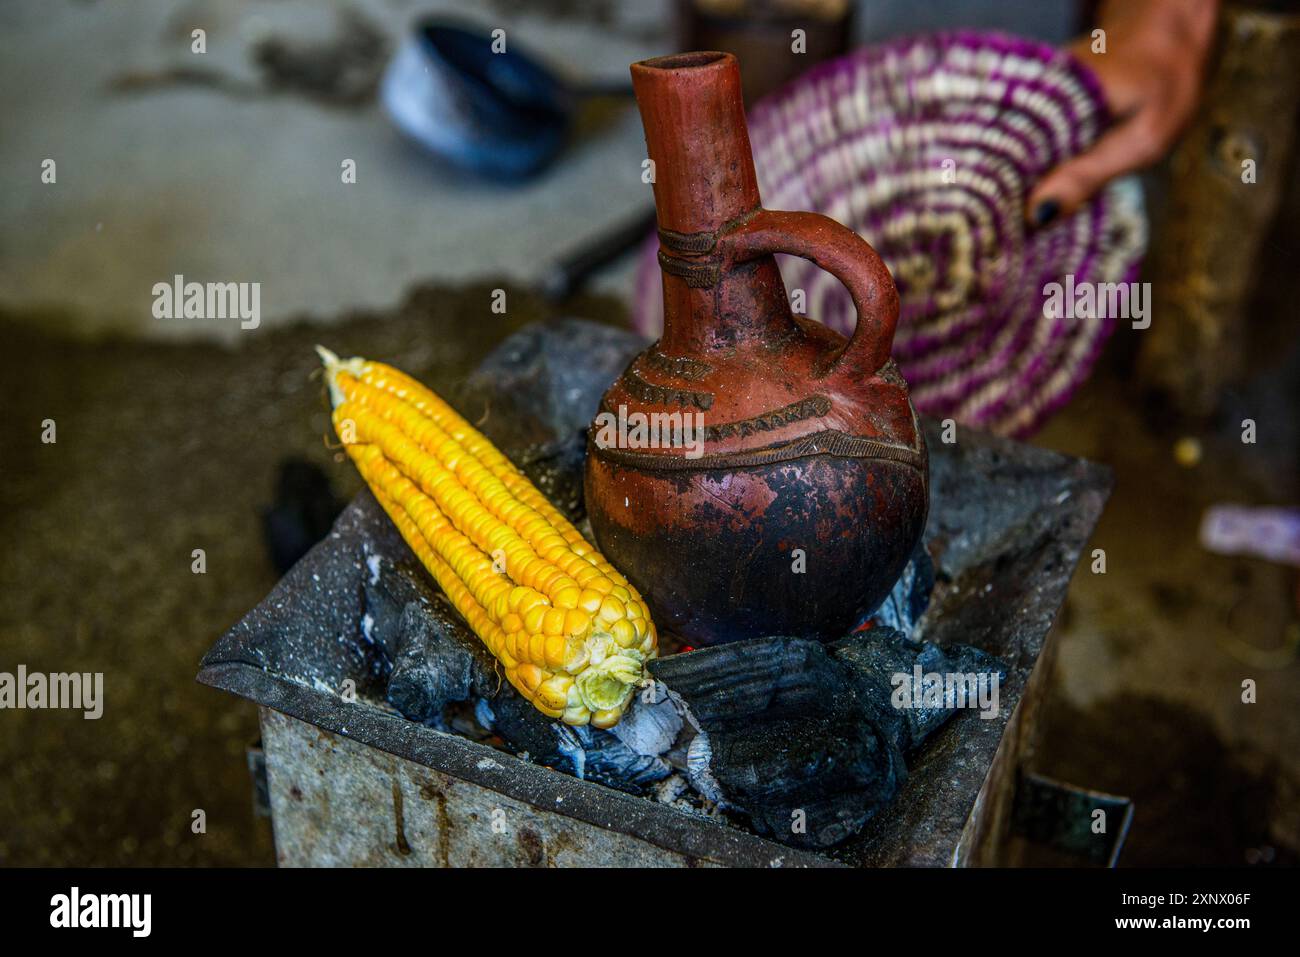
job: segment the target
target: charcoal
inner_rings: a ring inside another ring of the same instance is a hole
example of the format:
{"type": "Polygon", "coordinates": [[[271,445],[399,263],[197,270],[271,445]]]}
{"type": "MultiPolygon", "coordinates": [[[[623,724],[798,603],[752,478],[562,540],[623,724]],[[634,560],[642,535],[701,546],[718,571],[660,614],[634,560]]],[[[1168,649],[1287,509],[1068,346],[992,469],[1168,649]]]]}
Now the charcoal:
{"type": "Polygon", "coordinates": [[[918,543],[912,555],[890,593],[878,608],[866,618],[878,625],[897,630],[908,636],[913,634],[930,601],[935,582],[934,564],[923,542],[918,543]]]}
{"type": "Polygon", "coordinates": [[[578,319],[562,319],[530,325],[511,336],[487,357],[453,397],[455,405],[511,459],[575,523],[583,517],[582,489],[587,427],[596,414],[603,393],[647,342],[627,330],[578,319]]]}
{"type": "Polygon", "coordinates": [[[484,360],[466,382],[458,397],[465,404],[464,413],[473,414],[475,399],[487,416],[481,428],[495,441],[522,440],[524,444],[545,441],[585,429],[597,411],[603,393],[647,342],[627,330],[584,320],[570,318],[532,324],[508,338],[484,360]]]}
{"type": "Polygon", "coordinates": [[[923,673],[1002,673],[996,658],[971,647],[939,648],[890,628],[876,627],[831,644],[778,636],[726,644],[652,661],[649,670],[686,709],[689,723],[699,731],[687,750],[687,769],[692,785],[704,796],[746,814],[757,831],[794,846],[829,847],[852,836],[891,801],[907,775],[904,756],[955,713],[951,698],[935,708],[894,706],[895,675],[912,676],[917,665],[923,673]]]}
{"type": "MultiPolygon", "coordinates": [[[[757,831],[796,846],[827,847],[848,838],[892,799],[907,771],[889,729],[863,717],[864,712],[874,715],[878,709],[859,701],[860,689],[851,667],[834,659],[823,643],[795,638],[771,637],[719,645],[650,662],[650,672],[689,708],[690,720],[703,734],[691,746],[697,762],[707,746],[707,769],[726,804],[746,814],[757,831]]],[[[691,768],[693,781],[701,768],[691,768]]]]}
{"type": "Polygon", "coordinates": [[[394,560],[377,554],[366,554],[363,599],[362,631],[392,663],[386,694],[388,701],[409,719],[440,726],[444,708],[453,701],[466,701],[472,694],[486,695],[495,687],[494,660],[444,596],[435,587],[413,557],[394,560]]]}
{"type": "Polygon", "coordinates": [[[586,450],[586,430],[573,432],[564,438],[549,443],[533,445],[520,449],[512,459],[556,508],[572,521],[581,521],[585,515],[583,481],[586,450]]]}
{"type": "Polygon", "coordinates": [[[955,713],[956,703],[950,695],[937,707],[914,706],[901,708],[895,706],[893,698],[899,675],[910,681],[919,668],[921,674],[996,675],[999,684],[1006,679],[1006,668],[999,659],[973,647],[958,644],[943,649],[932,643],[914,640],[896,629],[877,627],[847,637],[833,644],[830,650],[835,657],[852,668],[862,688],[861,700],[870,706],[876,721],[891,728],[892,738],[904,753],[912,752],[955,713]]]}
{"type": "Polygon", "coordinates": [[[639,694],[638,701],[628,708],[622,719],[611,729],[611,733],[636,753],[644,755],[664,755],[674,746],[683,727],[683,717],[662,686],[653,683],[639,694]]]}
{"type": "Polygon", "coordinates": [[[414,603],[426,608],[432,607],[439,594],[423,570],[414,559],[394,561],[375,554],[366,554],[366,574],[363,586],[364,609],[363,628],[370,638],[381,646],[389,659],[396,659],[400,651],[402,618],[407,605],[414,603]]]}
{"type": "Polygon", "coordinates": [[[692,787],[705,799],[715,804],[722,805],[727,803],[722,789],[711,770],[712,748],[706,732],[698,730],[691,739],[687,747],[685,758],[688,779],[692,787]]]}
{"type": "Polygon", "coordinates": [[[387,698],[406,718],[436,725],[441,722],[444,709],[452,702],[469,700],[471,694],[486,695],[495,684],[491,660],[481,648],[481,644],[440,595],[429,607],[412,601],[405,606],[397,627],[399,649],[389,681],[387,698]]]}

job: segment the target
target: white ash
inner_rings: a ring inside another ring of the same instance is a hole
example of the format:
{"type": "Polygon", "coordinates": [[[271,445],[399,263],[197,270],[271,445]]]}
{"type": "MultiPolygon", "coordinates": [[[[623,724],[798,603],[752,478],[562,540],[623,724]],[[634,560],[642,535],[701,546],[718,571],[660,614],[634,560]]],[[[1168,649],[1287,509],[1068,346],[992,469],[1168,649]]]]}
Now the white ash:
{"type": "Polygon", "coordinates": [[[675,773],[660,783],[655,790],[654,799],[658,802],[679,811],[702,819],[726,821],[720,805],[708,800],[701,800],[700,796],[692,790],[690,784],[683,775],[675,773]]]}
{"type": "Polygon", "coordinates": [[[655,791],[655,798],[659,803],[672,804],[685,792],[689,784],[681,774],[673,774],[660,783],[655,791]]]}
{"type": "Polygon", "coordinates": [[[719,805],[724,804],[722,788],[713,776],[710,766],[712,755],[710,743],[707,734],[700,730],[691,741],[687,753],[687,771],[692,787],[709,801],[719,805]]]}
{"type": "Polygon", "coordinates": [[[625,745],[638,754],[649,756],[660,756],[672,747],[683,727],[683,718],[661,684],[652,681],[639,695],[622,719],[610,730],[625,745]]]}

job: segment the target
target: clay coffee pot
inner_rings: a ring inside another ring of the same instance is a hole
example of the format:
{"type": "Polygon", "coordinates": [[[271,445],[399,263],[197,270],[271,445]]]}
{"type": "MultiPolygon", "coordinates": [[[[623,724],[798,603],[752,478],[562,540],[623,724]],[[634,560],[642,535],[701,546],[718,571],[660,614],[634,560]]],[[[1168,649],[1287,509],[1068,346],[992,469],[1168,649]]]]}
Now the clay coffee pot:
{"type": "Polygon", "coordinates": [[[907,388],[889,356],[899,308],[896,286],[877,252],[853,231],[820,214],[762,209],[745,121],[737,60],[727,53],[697,52],[646,60],[630,67],[654,176],[664,303],[663,338],[637,357],[606,394],[590,433],[585,480],[586,505],[598,546],[647,598],[658,627],[698,646],[771,634],[838,639],[887,595],[924,530],[928,504],[928,458],[907,388]],[[826,270],[848,287],[857,308],[857,327],[850,339],[791,312],[775,253],[799,255],[826,270]]]}

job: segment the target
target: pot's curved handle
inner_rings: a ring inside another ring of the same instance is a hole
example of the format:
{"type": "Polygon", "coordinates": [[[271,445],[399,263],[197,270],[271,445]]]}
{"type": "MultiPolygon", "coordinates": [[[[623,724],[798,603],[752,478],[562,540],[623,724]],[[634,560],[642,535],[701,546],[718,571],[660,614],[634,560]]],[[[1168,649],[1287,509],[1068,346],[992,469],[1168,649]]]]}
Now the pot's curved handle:
{"type": "Polygon", "coordinates": [[[808,260],[837,278],[850,291],[857,313],[856,327],[847,345],[831,365],[831,371],[842,369],[863,369],[869,374],[878,371],[889,358],[899,313],[899,297],[892,276],[879,255],[869,243],[847,227],[820,213],[761,210],[725,235],[726,253],[733,262],[742,262],[764,255],[779,253],[792,254],[808,260]]]}

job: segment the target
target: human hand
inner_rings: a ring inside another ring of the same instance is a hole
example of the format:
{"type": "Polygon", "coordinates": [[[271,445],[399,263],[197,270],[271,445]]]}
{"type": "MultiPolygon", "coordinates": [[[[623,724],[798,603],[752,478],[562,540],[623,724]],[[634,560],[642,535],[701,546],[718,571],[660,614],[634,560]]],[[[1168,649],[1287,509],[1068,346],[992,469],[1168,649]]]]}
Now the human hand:
{"type": "Polygon", "coordinates": [[[1041,227],[1059,216],[1071,214],[1112,178],[1154,163],[1168,151],[1195,109],[1217,16],[1218,0],[1110,0],[1103,7],[1099,26],[1104,36],[1080,38],[1068,48],[1072,56],[1095,72],[1116,122],[1087,151],[1060,164],[1042,178],[1029,195],[1025,213],[1031,223],[1041,227]]]}

